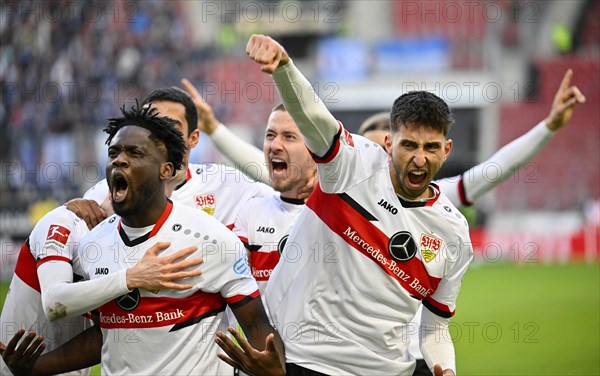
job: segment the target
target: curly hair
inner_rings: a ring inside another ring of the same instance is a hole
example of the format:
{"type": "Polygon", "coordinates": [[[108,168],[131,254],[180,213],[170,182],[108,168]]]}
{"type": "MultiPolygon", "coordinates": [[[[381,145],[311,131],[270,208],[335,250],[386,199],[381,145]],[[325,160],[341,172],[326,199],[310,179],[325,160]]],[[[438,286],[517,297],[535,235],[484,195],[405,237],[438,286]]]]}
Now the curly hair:
{"type": "Polygon", "coordinates": [[[413,124],[427,126],[437,130],[443,133],[445,138],[448,134],[449,130],[454,121],[451,111],[447,104],[439,97],[427,91],[412,91],[402,95],[395,100],[390,115],[390,127],[392,132],[396,132],[400,126],[407,124],[413,124]]]}
{"type": "Polygon", "coordinates": [[[175,122],[171,119],[167,117],[159,117],[156,109],[150,106],[140,107],[139,103],[136,99],[136,105],[127,110],[124,105],[121,109],[123,117],[108,119],[108,125],[102,130],[108,134],[106,145],[110,144],[113,138],[119,130],[126,126],[137,126],[146,129],[151,133],[150,137],[160,149],[163,144],[166,149],[166,160],[174,165],[174,173],[183,166],[183,160],[186,149],[182,134],[175,126],[175,122]]]}

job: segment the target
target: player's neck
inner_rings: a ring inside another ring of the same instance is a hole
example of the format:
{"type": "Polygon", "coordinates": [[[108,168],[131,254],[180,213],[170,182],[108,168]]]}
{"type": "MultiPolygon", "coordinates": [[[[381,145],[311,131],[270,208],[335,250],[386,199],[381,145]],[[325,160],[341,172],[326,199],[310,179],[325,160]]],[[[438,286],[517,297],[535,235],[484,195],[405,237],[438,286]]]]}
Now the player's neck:
{"type": "Polygon", "coordinates": [[[164,212],[168,202],[166,197],[164,194],[148,203],[131,215],[121,217],[122,223],[130,227],[139,228],[150,226],[156,224],[161,216],[164,212]]]}

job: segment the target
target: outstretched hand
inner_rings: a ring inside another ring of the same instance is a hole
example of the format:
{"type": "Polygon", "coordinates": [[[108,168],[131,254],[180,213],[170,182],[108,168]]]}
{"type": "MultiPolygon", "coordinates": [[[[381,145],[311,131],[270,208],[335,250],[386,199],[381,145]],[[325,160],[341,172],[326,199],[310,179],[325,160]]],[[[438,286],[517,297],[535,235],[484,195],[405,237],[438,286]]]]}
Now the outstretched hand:
{"type": "Polygon", "coordinates": [[[215,341],[224,351],[228,355],[218,354],[218,357],[233,367],[241,370],[250,375],[285,375],[285,369],[281,354],[278,352],[274,342],[274,334],[272,333],[266,337],[265,350],[261,351],[255,350],[240,333],[231,326],[227,329],[235,338],[239,344],[239,348],[224,332],[218,331],[215,341]]]}
{"type": "Polygon", "coordinates": [[[290,62],[290,58],[284,48],[277,42],[268,36],[257,34],[253,34],[248,41],[246,48],[246,52],[250,58],[261,65],[261,71],[271,74],[278,68],[290,62]]]}
{"type": "Polygon", "coordinates": [[[158,253],[166,249],[170,246],[170,242],[158,242],[147,251],[139,262],[133,267],[128,269],[126,275],[128,289],[141,288],[151,291],[159,290],[165,288],[179,290],[185,290],[191,288],[192,284],[173,282],[176,280],[198,276],[203,272],[200,269],[194,268],[204,261],[200,258],[184,259],[193,253],[198,249],[195,245],[185,248],[167,256],[159,257],[158,253]]]}
{"type": "Polygon", "coordinates": [[[218,127],[218,122],[215,117],[211,106],[203,99],[201,95],[196,88],[188,79],[185,78],[180,81],[191,98],[195,106],[198,113],[198,127],[200,130],[210,136],[218,127]]]}
{"type": "Polygon", "coordinates": [[[563,78],[552,104],[551,112],[545,120],[546,125],[551,131],[555,131],[559,129],[571,119],[575,106],[579,103],[585,103],[585,97],[576,86],[571,86],[571,82],[573,74],[572,70],[568,69],[563,78]]]}
{"type": "Polygon", "coordinates": [[[10,370],[15,376],[24,375],[30,375],[36,362],[46,347],[43,336],[36,336],[36,332],[31,332],[27,334],[19,346],[16,346],[25,333],[25,329],[20,329],[13,337],[6,346],[0,342],[0,354],[10,370]]]}

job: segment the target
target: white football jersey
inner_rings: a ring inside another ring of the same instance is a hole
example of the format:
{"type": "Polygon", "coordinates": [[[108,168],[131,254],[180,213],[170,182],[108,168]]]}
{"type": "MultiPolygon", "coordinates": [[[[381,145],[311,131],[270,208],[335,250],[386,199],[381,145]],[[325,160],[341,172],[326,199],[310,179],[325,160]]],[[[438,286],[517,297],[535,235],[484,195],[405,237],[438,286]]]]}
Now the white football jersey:
{"type": "Polygon", "coordinates": [[[461,175],[459,176],[444,178],[434,182],[439,186],[440,190],[452,203],[455,207],[459,208],[463,206],[470,206],[474,204],[467,197],[463,180],[465,176],[461,175]]]}
{"type": "Polygon", "coordinates": [[[404,374],[413,372],[414,362],[407,351],[408,340],[406,334],[410,322],[421,304],[442,317],[452,317],[462,278],[472,258],[472,253],[466,220],[445,196],[441,195],[434,185],[435,197],[423,202],[406,201],[397,196],[390,180],[387,154],[378,145],[359,136],[352,136],[340,126],[340,132],[329,152],[322,158],[314,157],[318,164],[319,184],[307,202],[290,234],[280,261],[271,275],[265,295],[271,317],[285,343],[287,361],[315,371],[327,374],[404,374]]]}
{"type": "Polygon", "coordinates": [[[239,237],[250,252],[250,264],[252,273],[258,284],[261,294],[264,294],[267,282],[274,268],[278,263],[290,231],[304,205],[304,200],[298,199],[288,199],[275,195],[268,197],[258,197],[251,200],[242,207],[234,225],[233,231],[239,237]]]}
{"type": "Polygon", "coordinates": [[[226,329],[220,326],[226,305],[242,305],[259,295],[257,284],[251,274],[245,249],[239,239],[223,225],[209,215],[185,206],[169,202],[164,212],[151,231],[139,238],[130,241],[122,227],[117,215],[108,218],[91,231],[83,240],[74,264],[86,279],[94,279],[135,265],[149,248],[159,241],[171,242],[171,247],[160,254],[167,255],[191,245],[198,245],[198,251],[191,257],[203,257],[204,263],[199,267],[204,271],[200,276],[190,279],[193,288],[185,291],[163,290],[153,292],[136,289],[98,308],[100,327],[103,335],[102,358],[102,374],[143,374],[147,375],[164,374],[208,374],[213,375],[232,372],[230,368],[224,372],[223,362],[216,357],[219,348],[214,341],[216,331],[226,329]]]}
{"type": "MultiPolygon", "coordinates": [[[[189,163],[186,182],[174,190],[170,198],[173,201],[189,207],[200,209],[213,216],[231,230],[241,205],[254,197],[272,196],[276,193],[271,187],[253,180],[234,168],[223,164],[212,163],[198,164],[189,163]]],[[[86,194],[102,197],[109,193],[105,178],[89,190],[86,194]]]]}
{"type": "MultiPolygon", "coordinates": [[[[5,344],[9,342],[17,331],[22,328],[44,336],[46,345],[45,352],[49,352],[60,346],[87,328],[90,324],[89,320],[81,316],[51,322],[47,319],[42,305],[37,267],[48,262],[66,262],[71,263],[80,241],[89,232],[86,223],[62,205],[47,213],[35,226],[30,235],[21,248],[9,289],[0,317],[0,341],[5,344]]],[[[88,369],[68,374],[89,374],[88,369]]]]}

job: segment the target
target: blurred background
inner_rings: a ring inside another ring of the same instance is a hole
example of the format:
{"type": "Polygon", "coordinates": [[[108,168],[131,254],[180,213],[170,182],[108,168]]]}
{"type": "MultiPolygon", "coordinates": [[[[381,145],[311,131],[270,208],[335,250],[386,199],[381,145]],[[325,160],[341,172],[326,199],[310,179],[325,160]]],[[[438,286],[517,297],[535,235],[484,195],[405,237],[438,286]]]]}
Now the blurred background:
{"type": "MultiPolygon", "coordinates": [[[[169,1],[90,0],[6,1],[0,2],[0,156],[2,172],[0,184],[1,280],[9,282],[20,245],[43,213],[81,194],[104,176],[105,147],[103,129],[107,119],[158,87],[178,85],[181,78],[189,78],[212,106],[219,120],[260,148],[267,117],[279,98],[270,78],[245,57],[244,47],[251,33],[267,33],[282,43],[331,111],[351,131],[356,131],[366,116],[389,109],[395,98],[409,90],[429,90],[443,97],[453,109],[457,121],[450,135],[456,145],[439,177],[454,176],[487,159],[502,146],[527,131],[548,115],[555,92],[567,68],[573,68],[575,83],[587,98],[587,103],[576,108],[574,116],[537,157],[473,207],[464,210],[471,223],[476,259],[471,284],[468,273],[461,297],[469,309],[459,323],[480,317],[483,301],[498,287],[496,299],[512,296],[524,301],[503,301],[510,313],[533,305],[545,313],[531,313],[535,319],[507,321],[488,319],[500,310],[486,300],[484,317],[499,325],[503,338],[513,338],[504,354],[489,337],[489,327],[481,342],[457,341],[457,356],[466,374],[541,374],[545,367],[556,374],[598,374],[600,370],[599,288],[600,156],[600,2],[595,0],[369,1],[169,1]],[[544,337],[543,328],[557,330],[557,341],[567,332],[575,347],[555,349],[555,337],[544,337]],[[546,323],[542,317],[553,309],[577,312],[577,317],[558,316],[546,323]],[[533,348],[523,348],[526,338],[539,340],[533,348]],[[560,294],[576,300],[570,302],[550,300],[560,294]],[[532,334],[530,323],[537,325],[537,337],[532,334]],[[541,350],[539,342],[548,343],[548,350],[541,350]]],[[[191,162],[223,160],[204,136],[193,152],[191,162]]],[[[500,172],[491,164],[484,178],[493,180],[500,172]]]]}

